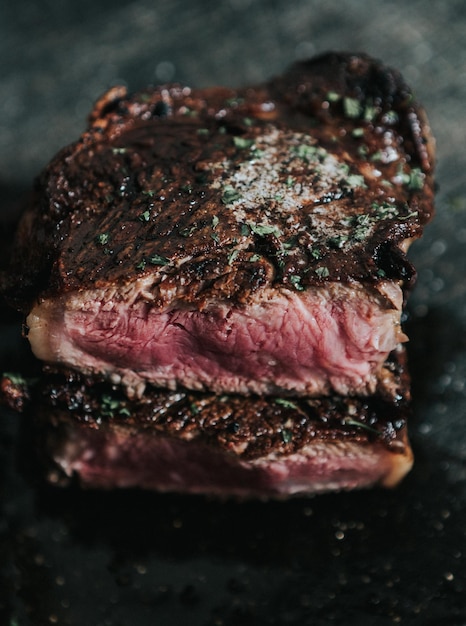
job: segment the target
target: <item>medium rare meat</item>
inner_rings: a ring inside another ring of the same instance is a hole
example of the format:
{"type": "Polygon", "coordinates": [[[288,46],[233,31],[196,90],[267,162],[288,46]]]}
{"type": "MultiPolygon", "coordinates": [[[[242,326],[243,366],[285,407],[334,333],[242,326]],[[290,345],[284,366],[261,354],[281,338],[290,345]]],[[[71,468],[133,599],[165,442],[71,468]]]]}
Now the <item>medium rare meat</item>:
{"type": "MultiPolygon", "coordinates": [[[[27,400],[35,416],[40,447],[47,463],[48,477],[52,482],[64,485],[75,479],[82,486],[98,488],[137,488],[176,492],[245,497],[283,497],[379,485],[392,488],[410,470],[413,458],[407,435],[406,422],[409,411],[409,382],[402,350],[396,350],[385,365],[392,375],[393,394],[397,400],[377,394],[368,399],[332,395],[314,399],[251,398],[182,391],[171,392],[148,388],[143,398],[129,400],[119,387],[88,379],[74,372],[48,372],[27,400]]],[[[14,402],[19,398],[17,393],[12,395],[14,402]]]]}
{"type": "Polygon", "coordinates": [[[330,54],[294,65],[287,73],[262,85],[240,89],[193,89],[178,85],[165,85],[130,95],[122,88],[113,88],[94,107],[88,127],[78,141],[60,152],[36,181],[34,196],[20,227],[5,292],[10,301],[27,314],[28,336],[35,354],[47,363],[58,364],[123,385],[129,397],[142,398],[147,384],[185,393],[186,389],[216,393],[296,396],[371,395],[387,384],[386,357],[406,338],[400,325],[403,302],[415,272],[405,255],[411,241],[420,236],[433,211],[433,142],[426,118],[399,74],[363,55],[330,54]]]}

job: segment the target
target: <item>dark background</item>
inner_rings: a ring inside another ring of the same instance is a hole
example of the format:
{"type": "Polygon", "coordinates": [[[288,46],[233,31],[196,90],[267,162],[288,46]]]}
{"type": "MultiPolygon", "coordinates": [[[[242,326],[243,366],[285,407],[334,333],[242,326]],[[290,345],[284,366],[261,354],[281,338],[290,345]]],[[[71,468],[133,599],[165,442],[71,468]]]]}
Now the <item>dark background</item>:
{"type": "MultiPolygon", "coordinates": [[[[53,489],[42,484],[28,441],[28,422],[6,411],[0,414],[0,624],[10,626],[53,624],[80,626],[173,625],[212,626],[313,625],[466,625],[466,283],[465,268],[466,220],[466,7],[464,1],[376,0],[231,0],[227,2],[70,0],[2,1],[0,8],[0,217],[4,238],[19,202],[35,175],[59,148],[78,137],[92,102],[113,84],[122,83],[133,89],[157,82],[180,81],[192,86],[241,85],[264,80],[283,71],[293,61],[332,49],[367,52],[402,71],[428,112],[438,145],[437,217],[422,240],[413,246],[411,256],[420,273],[409,307],[408,329],[415,411],[410,430],[417,463],[400,488],[326,496],[283,503],[237,503],[139,493],[100,493],[53,489]]],[[[18,319],[3,313],[0,338],[2,370],[21,367],[28,353],[19,335],[18,319]]]]}

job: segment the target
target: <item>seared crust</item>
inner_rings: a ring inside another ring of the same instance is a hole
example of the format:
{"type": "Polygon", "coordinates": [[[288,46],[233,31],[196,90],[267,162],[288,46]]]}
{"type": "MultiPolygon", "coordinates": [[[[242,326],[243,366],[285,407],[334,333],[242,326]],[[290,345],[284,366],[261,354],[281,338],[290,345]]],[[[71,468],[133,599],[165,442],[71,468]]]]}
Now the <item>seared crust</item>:
{"type": "Polygon", "coordinates": [[[433,211],[433,142],[425,115],[399,74],[364,55],[330,54],[293,66],[287,73],[260,86],[234,90],[221,88],[198,90],[176,85],[162,86],[128,96],[123,88],[114,88],[95,105],[86,131],[77,142],[61,151],[37,180],[34,199],[20,225],[13,261],[4,288],[10,302],[26,312],[37,298],[124,282],[136,274],[153,274],[154,298],[167,302],[173,293],[200,306],[208,298],[233,298],[244,302],[252,292],[272,284],[300,290],[327,281],[359,281],[372,286],[383,278],[401,280],[406,287],[415,273],[402,250],[406,242],[420,236],[433,211]],[[264,183],[270,189],[267,196],[262,191],[264,183]]]}

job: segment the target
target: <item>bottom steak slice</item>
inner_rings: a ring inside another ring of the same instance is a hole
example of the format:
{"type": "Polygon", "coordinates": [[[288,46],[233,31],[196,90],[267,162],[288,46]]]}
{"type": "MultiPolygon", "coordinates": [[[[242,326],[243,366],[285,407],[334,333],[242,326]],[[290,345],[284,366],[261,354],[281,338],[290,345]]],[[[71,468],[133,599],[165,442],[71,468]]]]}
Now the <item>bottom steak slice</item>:
{"type": "Polygon", "coordinates": [[[76,477],[81,485],[96,488],[138,488],[162,491],[243,497],[283,497],[374,486],[393,487],[412,467],[413,458],[407,435],[407,415],[409,411],[409,382],[403,354],[400,348],[391,355],[386,365],[397,393],[360,398],[337,396],[313,399],[253,398],[184,392],[162,392],[156,389],[148,390],[142,399],[129,400],[119,387],[109,386],[107,382],[94,383],[73,372],[51,372],[44,378],[33,402],[41,444],[50,467],[49,479],[62,484],[76,477]]]}

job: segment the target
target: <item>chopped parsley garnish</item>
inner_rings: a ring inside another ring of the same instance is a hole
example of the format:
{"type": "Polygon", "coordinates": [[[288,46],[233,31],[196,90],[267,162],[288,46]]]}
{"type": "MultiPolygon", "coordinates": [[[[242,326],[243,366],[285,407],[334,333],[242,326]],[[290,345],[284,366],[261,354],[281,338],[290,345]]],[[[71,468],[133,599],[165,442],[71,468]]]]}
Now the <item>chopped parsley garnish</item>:
{"type": "Polygon", "coordinates": [[[212,223],[212,228],[215,229],[217,227],[219,223],[219,219],[217,215],[214,215],[212,219],[211,225],[212,223]]]}
{"type": "Polygon", "coordinates": [[[358,174],[352,174],[348,176],[345,178],[347,184],[351,187],[360,187],[365,188],[367,187],[363,176],[358,174]]]}
{"type": "Polygon", "coordinates": [[[408,183],[407,182],[408,188],[412,191],[418,191],[423,189],[424,183],[424,175],[420,169],[421,168],[413,168],[410,173],[408,183]]]}
{"type": "Polygon", "coordinates": [[[328,91],[326,95],[326,99],[330,102],[336,102],[340,100],[341,99],[341,95],[334,91],[328,91]]]}
{"type": "Polygon", "coordinates": [[[235,189],[231,186],[225,186],[223,190],[222,199],[221,199],[223,204],[230,204],[240,199],[241,198],[241,194],[235,189]]]}
{"type": "Polygon", "coordinates": [[[296,403],[288,399],[284,398],[275,398],[275,403],[284,407],[287,408],[298,410],[299,408],[296,403]]]}
{"type": "Polygon", "coordinates": [[[157,265],[164,266],[169,264],[170,260],[166,257],[157,254],[153,254],[149,259],[149,263],[153,265],[157,265]]]}
{"type": "Polygon", "coordinates": [[[96,242],[100,245],[104,246],[105,245],[109,242],[109,233],[107,232],[103,233],[101,233],[96,236],[96,242]]]}
{"type": "Polygon", "coordinates": [[[287,429],[283,429],[281,432],[281,436],[284,443],[290,443],[292,440],[293,436],[291,431],[287,429]]]}
{"type": "Polygon", "coordinates": [[[150,220],[150,216],[151,214],[149,210],[145,210],[142,214],[139,215],[139,220],[143,222],[147,222],[150,220]]]}
{"type": "Polygon", "coordinates": [[[253,254],[250,258],[249,261],[252,262],[256,262],[260,260],[262,258],[261,255],[257,254],[253,254]]]}
{"type": "Polygon", "coordinates": [[[358,118],[361,113],[361,104],[357,99],[349,97],[345,97],[343,100],[343,106],[344,112],[346,117],[353,118],[358,118]]]}
{"type": "Polygon", "coordinates": [[[239,251],[238,249],[234,249],[228,256],[228,265],[232,265],[232,264],[237,257],[239,253],[239,251]]]}
{"type": "Polygon", "coordinates": [[[187,227],[181,230],[180,233],[181,236],[186,238],[188,237],[196,230],[197,226],[195,225],[194,225],[190,227],[187,227]]]}
{"type": "Polygon", "coordinates": [[[329,270],[326,266],[322,266],[315,269],[315,273],[321,278],[325,278],[329,276],[330,274],[329,270]]]}
{"type": "Polygon", "coordinates": [[[301,276],[297,275],[291,275],[289,279],[294,288],[298,291],[303,291],[304,289],[303,285],[301,283],[301,276]]]}
{"type": "Polygon", "coordinates": [[[360,428],[369,432],[379,435],[381,434],[379,431],[363,422],[356,420],[352,418],[344,418],[342,422],[346,425],[355,427],[360,428]]]}
{"type": "Polygon", "coordinates": [[[310,145],[306,144],[301,144],[292,148],[292,152],[298,157],[308,162],[312,160],[317,160],[322,161],[326,158],[327,154],[326,150],[319,146],[310,145]]]}
{"type": "Polygon", "coordinates": [[[255,141],[254,139],[250,139],[237,136],[235,136],[234,138],[233,136],[233,141],[236,148],[241,149],[246,149],[250,148],[254,145],[255,141]]]}
{"type": "Polygon", "coordinates": [[[390,125],[396,124],[398,122],[399,118],[398,114],[395,111],[391,110],[386,113],[383,115],[384,122],[390,125]]]}
{"type": "Polygon", "coordinates": [[[341,249],[348,240],[348,236],[346,235],[338,235],[329,239],[328,242],[329,246],[333,247],[334,248],[341,249]]]}
{"type": "Polygon", "coordinates": [[[282,234],[278,226],[274,225],[263,224],[247,223],[251,231],[259,236],[264,236],[272,234],[278,237],[282,234]]]}
{"type": "Polygon", "coordinates": [[[130,416],[130,411],[126,407],[122,406],[122,403],[118,400],[109,395],[106,394],[102,396],[101,403],[101,412],[102,416],[109,417],[114,417],[116,414],[126,416],[130,416]]]}
{"type": "Polygon", "coordinates": [[[370,122],[374,121],[374,120],[377,115],[378,111],[376,107],[371,105],[366,105],[364,109],[363,118],[366,122],[370,122]]]}
{"type": "Polygon", "coordinates": [[[18,373],[12,373],[7,372],[3,373],[4,377],[9,379],[14,385],[23,385],[27,383],[26,379],[20,374],[18,373]]]}

